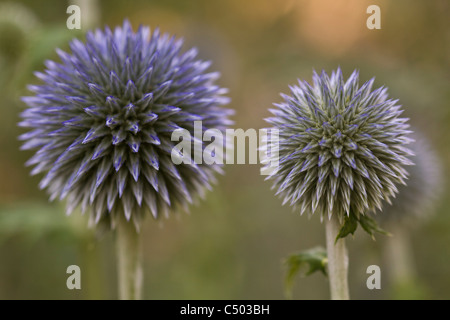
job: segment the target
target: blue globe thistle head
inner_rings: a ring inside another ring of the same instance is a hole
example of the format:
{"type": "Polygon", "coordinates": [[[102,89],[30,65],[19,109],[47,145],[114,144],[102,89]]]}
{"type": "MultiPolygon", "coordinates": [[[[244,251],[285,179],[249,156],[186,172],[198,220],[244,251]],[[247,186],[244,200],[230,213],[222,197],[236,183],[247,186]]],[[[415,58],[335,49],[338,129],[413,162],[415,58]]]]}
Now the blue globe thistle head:
{"type": "Polygon", "coordinates": [[[374,78],[360,86],[358,71],[354,71],[346,82],[339,68],[330,75],[323,71],[320,75],[314,72],[312,84],[299,80],[298,85],[290,86],[291,95],[282,94],[284,102],[273,105],[277,108],[270,110],[273,116],[265,120],[279,131],[279,168],[266,178],[273,180],[273,188],[277,189],[277,194],[283,198],[283,204],[288,203],[295,208],[300,208],[301,213],[307,212],[312,214],[318,211],[322,217],[336,215],[341,222],[352,213],[357,217],[371,211],[382,208],[383,200],[389,201],[398,190],[398,185],[404,184],[408,174],[404,167],[413,164],[409,158],[413,153],[405,146],[411,142],[409,126],[406,118],[401,117],[402,110],[397,101],[388,98],[387,89],[383,87],[372,90],[374,78]]]}
{"type": "Polygon", "coordinates": [[[416,130],[413,135],[414,142],[410,144],[410,149],[415,153],[414,160],[415,165],[409,168],[409,177],[406,185],[400,185],[398,188],[398,193],[390,205],[385,205],[382,212],[377,212],[377,218],[383,223],[387,223],[392,222],[407,225],[413,225],[422,220],[429,217],[433,210],[437,201],[441,195],[444,183],[442,179],[443,175],[443,171],[441,163],[438,156],[428,140],[416,130]]]}
{"type": "Polygon", "coordinates": [[[224,95],[227,91],[214,83],[220,75],[216,72],[207,72],[210,63],[196,59],[197,49],[182,52],[182,40],[160,33],[157,28],[152,34],[148,27],[141,26],[135,34],[129,22],[125,21],[122,26],[111,30],[107,28],[87,33],[85,42],[75,39],[70,43],[71,53],[57,50],[61,62],[46,61],[46,70],[35,74],[44,84],[28,86],[36,95],[22,98],[28,107],[20,116],[24,119],[19,125],[31,130],[19,137],[25,142],[21,148],[38,150],[26,164],[35,166],[31,174],[46,173],[39,186],[48,190],[51,199],[67,199],[67,215],[80,206],[83,213],[89,212],[91,223],[110,222],[113,228],[116,216],[122,213],[137,226],[144,215],[149,212],[156,218],[177,206],[186,207],[214,183],[216,173],[222,173],[221,165],[191,164],[174,165],[170,156],[175,143],[171,141],[171,133],[177,129],[185,129],[192,133],[194,121],[202,121],[202,131],[212,128],[223,130],[232,123],[229,118],[233,111],[222,107],[230,101],[224,95]]]}

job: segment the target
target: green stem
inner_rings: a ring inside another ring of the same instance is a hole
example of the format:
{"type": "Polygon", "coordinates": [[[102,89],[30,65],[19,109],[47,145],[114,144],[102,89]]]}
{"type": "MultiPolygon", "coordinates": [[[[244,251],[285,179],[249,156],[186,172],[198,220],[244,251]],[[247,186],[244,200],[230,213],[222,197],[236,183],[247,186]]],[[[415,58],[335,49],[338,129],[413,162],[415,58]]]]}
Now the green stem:
{"type": "Polygon", "coordinates": [[[94,235],[90,232],[86,232],[81,242],[81,252],[83,264],[86,269],[85,276],[87,279],[86,283],[88,284],[87,296],[89,300],[98,300],[104,298],[103,285],[103,276],[101,271],[99,251],[97,247],[98,245],[95,240],[94,235]]]}
{"type": "Polygon", "coordinates": [[[345,243],[345,239],[339,239],[336,243],[336,238],[339,232],[341,225],[336,217],[332,215],[331,219],[325,219],[326,229],[326,238],[328,262],[328,274],[330,286],[331,300],[349,300],[348,275],[348,255],[345,243]]]}
{"type": "Polygon", "coordinates": [[[410,245],[409,233],[408,230],[397,223],[390,223],[388,229],[393,235],[387,239],[387,245],[384,246],[385,252],[385,258],[389,264],[390,268],[389,267],[391,281],[396,284],[407,283],[413,281],[415,277],[414,262],[412,251],[410,245]]]}
{"type": "Polygon", "coordinates": [[[116,229],[117,234],[116,245],[117,249],[118,269],[119,299],[122,300],[141,300],[142,296],[142,287],[143,277],[142,258],[141,241],[139,233],[137,232],[133,223],[126,220],[123,214],[119,214],[116,229]]]}

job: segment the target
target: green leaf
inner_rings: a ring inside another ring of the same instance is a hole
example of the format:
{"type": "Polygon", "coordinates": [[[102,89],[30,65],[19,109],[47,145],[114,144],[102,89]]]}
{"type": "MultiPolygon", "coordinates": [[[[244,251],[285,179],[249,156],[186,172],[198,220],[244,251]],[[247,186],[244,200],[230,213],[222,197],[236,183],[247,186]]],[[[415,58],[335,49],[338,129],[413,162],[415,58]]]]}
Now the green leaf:
{"type": "Polygon", "coordinates": [[[390,236],[391,234],[384,230],[379,227],[375,219],[367,215],[360,214],[358,218],[351,210],[349,216],[346,216],[343,224],[335,240],[335,244],[340,238],[344,238],[350,234],[354,235],[355,232],[358,226],[358,224],[370,235],[373,240],[375,240],[375,233],[378,233],[390,236]]]}
{"type": "Polygon", "coordinates": [[[285,279],[285,293],[288,298],[291,299],[292,295],[294,280],[296,276],[304,267],[308,268],[307,271],[303,272],[303,276],[308,276],[312,274],[317,271],[321,272],[325,275],[327,275],[327,253],[325,249],[321,247],[317,247],[308,250],[290,255],[285,261],[284,263],[287,268],[287,271],[285,279]]]}
{"type": "Polygon", "coordinates": [[[363,229],[371,236],[373,240],[375,240],[375,236],[374,236],[376,232],[379,233],[390,236],[392,235],[388,232],[380,228],[377,223],[376,220],[371,217],[367,215],[361,215],[359,221],[360,224],[363,229]]]}
{"type": "Polygon", "coordinates": [[[358,225],[358,220],[354,214],[350,212],[350,215],[345,217],[345,219],[344,223],[339,232],[335,240],[335,244],[340,238],[344,238],[350,234],[354,235],[358,225]]]}

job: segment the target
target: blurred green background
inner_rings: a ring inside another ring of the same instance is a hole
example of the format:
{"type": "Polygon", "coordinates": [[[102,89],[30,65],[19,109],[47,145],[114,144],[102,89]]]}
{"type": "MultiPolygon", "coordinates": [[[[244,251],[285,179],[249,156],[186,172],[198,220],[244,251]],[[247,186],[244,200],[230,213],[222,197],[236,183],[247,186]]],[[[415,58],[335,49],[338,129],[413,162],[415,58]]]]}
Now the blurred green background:
{"type": "MultiPolygon", "coordinates": [[[[231,106],[235,111],[236,128],[262,128],[272,102],[280,102],[279,92],[288,92],[288,85],[295,83],[297,78],[310,80],[313,69],[330,71],[341,65],[346,77],[355,67],[360,70],[362,82],[376,76],[376,86],[387,85],[391,96],[399,99],[413,125],[423,132],[437,152],[446,170],[450,163],[450,2],[446,0],[415,1],[347,0],[236,0],[216,1],[204,0],[74,1],[82,10],[82,30],[67,30],[66,25],[68,2],[59,0],[0,1],[0,299],[113,299],[117,298],[113,233],[96,235],[86,227],[86,221],[77,213],[70,217],[64,215],[64,203],[49,203],[45,192],[38,189],[39,176],[31,177],[24,163],[33,153],[19,151],[20,144],[16,137],[24,131],[17,127],[18,115],[24,106],[19,97],[29,94],[25,85],[36,82],[33,71],[43,69],[45,59],[57,59],[55,48],[67,49],[69,39],[82,37],[87,28],[120,25],[124,18],[129,18],[134,27],[145,24],[185,38],[185,49],[197,45],[201,58],[213,60],[211,70],[222,71],[221,85],[230,88],[231,106]],[[82,272],[82,290],[68,291],[66,268],[73,264],[79,265],[82,272]],[[366,9],[371,3],[381,7],[382,30],[368,30],[366,9]]],[[[310,219],[282,206],[259,171],[260,165],[228,165],[218,184],[199,205],[191,209],[191,214],[180,213],[159,221],[148,218],[143,229],[145,262],[145,299],[284,299],[284,267],[282,261],[290,253],[325,244],[323,227],[317,215],[310,219]]],[[[383,259],[384,236],[379,235],[376,242],[359,230],[353,239],[349,238],[351,297],[357,299],[380,299],[401,298],[450,299],[450,278],[448,273],[450,262],[450,222],[448,189],[446,189],[431,218],[415,227],[411,238],[417,278],[411,286],[399,290],[393,287],[388,276],[392,262],[383,259]],[[382,267],[382,289],[370,291],[366,286],[366,268],[373,263],[382,267]]],[[[293,297],[297,299],[328,299],[328,282],[322,274],[316,274],[307,278],[297,277],[293,297]]]]}

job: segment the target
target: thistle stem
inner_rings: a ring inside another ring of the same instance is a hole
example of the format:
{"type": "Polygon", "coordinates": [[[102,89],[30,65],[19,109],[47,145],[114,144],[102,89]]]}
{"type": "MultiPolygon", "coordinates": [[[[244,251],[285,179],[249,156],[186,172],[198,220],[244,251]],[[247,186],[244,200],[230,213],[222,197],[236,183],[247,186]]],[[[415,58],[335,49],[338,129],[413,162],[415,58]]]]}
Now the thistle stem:
{"type": "Polygon", "coordinates": [[[142,296],[143,269],[142,266],[142,255],[140,234],[136,230],[132,222],[125,219],[121,213],[117,222],[116,231],[117,235],[116,242],[118,265],[118,274],[119,296],[119,300],[141,300],[142,296]]]}
{"type": "Polygon", "coordinates": [[[82,239],[81,244],[80,252],[82,260],[86,270],[84,273],[86,278],[86,282],[88,286],[87,296],[89,300],[97,300],[101,299],[105,296],[103,289],[103,275],[101,271],[101,261],[99,253],[98,244],[94,241],[96,240],[93,234],[89,232],[84,235],[82,239]]]}
{"type": "Polygon", "coordinates": [[[332,215],[331,219],[325,219],[326,229],[326,238],[328,261],[328,274],[330,286],[331,300],[349,300],[348,275],[348,255],[345,243],[345,239],[340,238],[337,242],[335,241],[341,227],[341,225],[336,217],[332,215]]]}
{"type": "Polygon", "coordinates": [[[396,285],[413,281],[415,277],[414,262],[412,251],[410,245],[409,233],[407,229],[396,223],[392,223],[387,227],[393,236],[385,240],[389,243],[385,246],[385,258],[389,266],[391,280],[396,285]]]}

